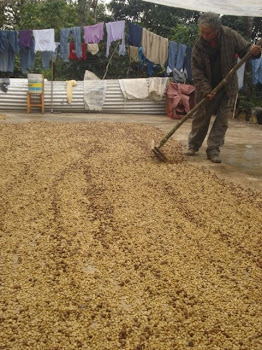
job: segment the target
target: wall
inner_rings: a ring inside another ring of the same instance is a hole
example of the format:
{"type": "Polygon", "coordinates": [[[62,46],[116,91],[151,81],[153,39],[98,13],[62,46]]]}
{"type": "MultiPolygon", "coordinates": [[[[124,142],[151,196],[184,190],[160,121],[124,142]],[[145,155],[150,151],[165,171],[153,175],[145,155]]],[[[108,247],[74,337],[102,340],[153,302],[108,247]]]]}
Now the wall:
{"type": "MultiPolygon", "coordinates": [[[[166,102],[165,95],[160,102],[156,102],[149,99],[141,100],[125,100],[121,91],[118,80],[106,80],[106,87],[107,85],[105,102],[103,107],[101,113],[109,113],[152,114],[166,114],[166,102]]],[[[53,111],[70,112],[81,112],[92,113],[92,112],[85,110],[83,98],[84,81],[77,81],[77,85],[73,89],[73,97],[72,104],[67,104],[67,91],[65,81],[57,81],[53,82],[53,101],[51,101],[51,90],[52,86],[50,81],[45,81],[45,108],[46,112],[50,112],[52,106],[53,111]]],[[[10,79],[10,84],[8,87],[8,92],[5,93],[0,90],[0,110],[15,110],[26,111],[27,105],[28,79],[10,79]]]]}

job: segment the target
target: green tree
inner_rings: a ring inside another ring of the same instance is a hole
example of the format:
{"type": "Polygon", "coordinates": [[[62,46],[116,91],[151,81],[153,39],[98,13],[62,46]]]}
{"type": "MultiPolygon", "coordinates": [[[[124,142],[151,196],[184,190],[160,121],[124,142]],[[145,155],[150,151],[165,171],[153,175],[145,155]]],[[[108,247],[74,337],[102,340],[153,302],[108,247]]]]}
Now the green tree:
{"type": "Polygon", "coordinates": [[[169,37],[171,29],[176,27],[180,23],[194,22],[199,15],[200,14],[196,11],[187,10],[144,2],[140,0],[115,0],[110,2],[108,6],[112,13],[113,20],[117,20],[126,19],[132,21],[153,32],[164,37],[169,37]]]}

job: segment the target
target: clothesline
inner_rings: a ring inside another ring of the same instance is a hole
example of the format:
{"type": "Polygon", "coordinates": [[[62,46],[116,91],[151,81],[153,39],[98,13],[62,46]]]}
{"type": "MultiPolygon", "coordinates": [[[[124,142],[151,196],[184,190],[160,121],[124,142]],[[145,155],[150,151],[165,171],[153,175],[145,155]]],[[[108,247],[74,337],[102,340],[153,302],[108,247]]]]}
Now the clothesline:
{"type": "MultiPolygon", "coordinates": [[[[104,21],[94,25],[83,26],[83,35],[84,43],[81,42],[81,27],[76,27],[60,29],[60,43],[55,42],[55,32],[53,28],[49,29],[32,30],[6,31],[0,30],[0,71],[5,72],[13,72],[15,54],[19,51],[22,73],[27,74],[34,66],[36,52],[42,52],[42,69],[48,69],[51,61],[55,62],[59,46],[60,52],[60,58],[65,62],[69,62],[69,59],[86,59],[86,49],[93,55],[99,51],[98,45],[104,37],[104,21]],[[74,43],[67,42],[72,35],[74,43]]],[[[181,70],[183,66],[182,59],[189,55],[186,65],[187,65],[187,71],[190,71],[190,49],[186,52],[187,46],[173,42],[133,23],[129,22],[129,33],[128,43],[130,47],[137,48],[142,47],[144,57],[149,64],[155,64],[169,67],[171,71],[179,66],[181,70]]],[[[125,20],[106,23],[107,39],[106,57],[108,57],[112,42],[120,40],[119,51],[119,55],[126,55],[125,34],[125,20]]],[[[133,49],[133,57],[135,52],[133,49]]]]}

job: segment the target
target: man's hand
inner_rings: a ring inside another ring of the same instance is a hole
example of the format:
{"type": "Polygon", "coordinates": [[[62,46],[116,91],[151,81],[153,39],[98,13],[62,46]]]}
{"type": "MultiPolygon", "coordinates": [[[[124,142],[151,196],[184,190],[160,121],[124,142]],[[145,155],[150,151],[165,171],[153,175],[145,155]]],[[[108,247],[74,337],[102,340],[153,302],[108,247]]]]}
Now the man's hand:
{"type": "Polygon", "coordinates": [[[253,45],[250,47],[250,51],[253,56],[258,56],[261,52],[261,47],[257,45],[253,45]]]}
{"type": "Polygon", "coordinates": [[[215,94],[214,94],[208,93],[210,94],[206,94],[205,96],[208,100],[212,100],[215,96],[215,94]]]}

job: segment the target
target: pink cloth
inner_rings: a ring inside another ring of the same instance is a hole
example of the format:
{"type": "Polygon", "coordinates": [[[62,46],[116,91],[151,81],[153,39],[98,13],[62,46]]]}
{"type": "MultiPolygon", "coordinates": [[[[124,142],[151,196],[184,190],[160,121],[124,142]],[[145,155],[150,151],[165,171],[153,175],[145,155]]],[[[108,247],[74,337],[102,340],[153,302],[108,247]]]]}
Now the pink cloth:
{"type": "Polygon", "coordinates": [[[170,83],[167,88],[166,94],[167,96],[167,109],[169,117],[175,119],[180,119],[190,111],[194,107],[195,103],[195,87],[191,85],[186,84],[174,83],[170,83]]]}
{"type": "Polygon", "coordinates": [[[110,48],[112,42],[117,40],[121,40],[121,44],[119,46],[119,55],[124,55],[126,51],[125,44],[125,22],[124,20],[122,21],[118,21],[106,23],[107,35],[107,42],[106,57],[108,57],[110,48]]]}
{"type": "Polygon", "coordinates": [[[83,27],[84,31],[84,39],[85,43],[94,43],[98,44],[103,38],[104,34],[104,23],[102,22],[99,23],[94,25],[86,26],[83,27]]]}

